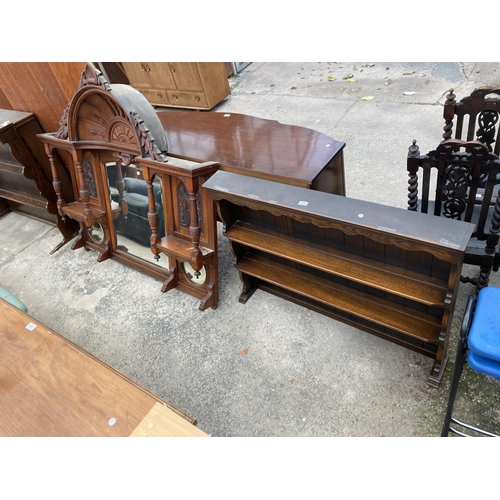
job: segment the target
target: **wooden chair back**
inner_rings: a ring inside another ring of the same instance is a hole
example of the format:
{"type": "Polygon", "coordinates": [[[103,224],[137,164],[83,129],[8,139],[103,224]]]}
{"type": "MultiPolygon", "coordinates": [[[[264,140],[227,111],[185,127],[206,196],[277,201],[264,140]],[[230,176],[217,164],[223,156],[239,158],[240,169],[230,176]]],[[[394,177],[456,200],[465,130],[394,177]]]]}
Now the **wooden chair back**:
{"type": "Polygon", "coordinates": [[[491,269],[497,271],[500,265],[500,256],[498,249],[500,226],[500,196],[498,195],[500,167],[500,159],[493,153],[488,150],[488,146],[477,141],[466,141],[455,139],[444,140],[435,150],[421,156],[416,141],[410,146],[407,161],[408,178],[408,209],[443,217],[473,223],[475,228],[466,250],[464,263],[480,266],[480,277],[476,279],[462,277],[462,281],[476,283],[479,289],[487,286],[491,269]]]}
{"type": "Polygon", "coordinates": [[[483,86],[475,90],[468,96],[457,102],[452,88],[447,95],[443,114],[445,121],[443,141],[454,138],[466,141],[477,140],[486,146],[489,151],[500,157],[500,126],[499,122],[500,106],[500,86],[483,86]]]}

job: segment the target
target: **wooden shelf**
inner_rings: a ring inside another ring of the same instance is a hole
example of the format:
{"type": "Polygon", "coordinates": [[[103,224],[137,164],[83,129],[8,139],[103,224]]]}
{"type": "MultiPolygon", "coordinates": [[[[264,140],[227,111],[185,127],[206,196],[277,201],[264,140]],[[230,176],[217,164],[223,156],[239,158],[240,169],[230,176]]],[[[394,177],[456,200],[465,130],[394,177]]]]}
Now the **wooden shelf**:
{"type": "Polygon", "coordinates": [[[286,265],[282,265],[259,255],[248,253],[235,265],[239,271],[290,291],[373,322],[393,329],[401,333],[410,335],[426,342],[434,342],[438,340],[441,324],[440,318],[403,306],[399,306],[389,300],[357,290],[291,267],[286,265]]]}
{"type": "MultiPolygon", "coordinates": [[[[177,259],[183,261],[189,261],[193,253],[193,245],[191,240],[183,239],[172,235],[162,238],[160,243],[156,244],[156,247],[161,251],[168,255],[174,256],[177,259]]],[[[200,246],[200,250],[203,256],[206,257],[214,253],[213,250],[200,246]]]]}
{"type": "Polygon", "coordinates": [[[6,199],[10,201],[35,207],[43,209],[47,209],[47,201],[44,197],[33,195],[35,194],[21,192],[14,189],[7,190],[0,188],[0,198],[6,199]]]}
{"type": "Polygon", "coordinates": [[[218,212],[224,224],[224,234],[228,238],[243,285],[239,300],[243,303],[259,288],[431,357],[435,360],[428,381],[429,386],[438,387],[447,361],[446,350],[465,247],[475,226],[471,224],[439,218],[431,226],[425,215],[392,207],[304,189],[219,171],[203,186],[218,205],[218,212]]]}
{"type": "MultiPolygon", "coordinates": [[[[78,202],[74,202],[64,206],[62,209],[63,214],[67,215],[72,218],[78,221],[82,221],[85,219],[84,212],[84,207],[83,203],[78,202]]],[[[105,216],[106,212],[91,205],[90,209],[95,219],[97,219],[105,216]]]]}
{"type": "Polygon", "coordinates": [[[412,277],[408,270],[405,275],[401,275],[401,270],[394,266],[352,255],[323,246],[273,232],[238,220],[226,233],[227,238],[234,242],[252,246],[258,237],[260,249],[272,255],[278,256],[297,263],[307,262],[310,267],[320,270],[360,283],[382,290],[389,288],[396,295],[419,302],[425,305],[439,307],[444,303],[447,289],[441,284],[434,284],[429,281],[429,277],[424,275],[418,276],[414,272],[412,277]]]}

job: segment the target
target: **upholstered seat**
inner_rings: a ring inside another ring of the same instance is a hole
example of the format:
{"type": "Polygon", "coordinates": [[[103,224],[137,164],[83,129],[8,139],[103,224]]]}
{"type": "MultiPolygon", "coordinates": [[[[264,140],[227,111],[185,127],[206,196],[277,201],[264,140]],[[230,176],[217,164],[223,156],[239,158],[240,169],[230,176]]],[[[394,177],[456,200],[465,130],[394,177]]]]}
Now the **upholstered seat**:
{"type": "MultiPolygon", "coordinates": [[[[150,245],[151,228],[149,223],[148,216],[149,209],[148,200],[147,186],[144,180],[127,177],[124,178],[125,187],[124,198],[128,207],[128,212],[126,216],[120,216],[115,222],[115,227],[117,232],[131,238],[140,243],[146,246],[150,245]]],[[[153,183],[153,187],[156,205],[156,211],[158,215],[158,233],[161,238],[165,235],[164,219],[161,186],[159,183],[153,183]]]]}

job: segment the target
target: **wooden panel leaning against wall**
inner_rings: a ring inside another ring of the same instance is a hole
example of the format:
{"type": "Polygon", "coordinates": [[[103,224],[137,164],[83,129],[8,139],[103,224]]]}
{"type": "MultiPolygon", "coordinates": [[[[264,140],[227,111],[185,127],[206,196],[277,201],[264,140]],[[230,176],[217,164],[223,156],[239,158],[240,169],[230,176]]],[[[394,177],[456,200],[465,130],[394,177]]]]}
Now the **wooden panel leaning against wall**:
{"type": "Polygon", "coordinates": [[[0,103],[2,108],[34,113],[44,132],[50,132],[58,129],[61,115],[77,89],[85,63],[67,62],[36,62],[32,63],[2,62],[0,66],[0,103]]]}
{"type": "MultiPolygon", "coordinates": [[[[32,62],[28,63],[14,62],[0,62],[0,109],[33,113],[42,131],[49,132],[58,129],[61,116],[67,104],[71,99],[78,86],[85,63],[71,62],[32,62]]],[[[33,165],[25,165],[28,169],[41,168],[44,173],[50,172],[50,167],[42,145],[36,137],[39,130],[31,134],[27,133],[23,138],[35,160],[33,165]]],[[[66,167],[67,163],[65,158],[56,158],[61,176],[62,188],[64,195],[69,201],[73,201],[73,190],[69,173],[66,167]]],[[[59,221],[58,226],[65,238],[63,242],[72,237],[77,229],[77,225],[71,230],[71,220],[64,224],[59,221]]],[[[48,207],[51,202],[50,197],[56,193],[47,193],[42,190],[41,195],[49,200],[48,207]]],[[[47,179],[50,185],[52,181],[49,175],[47,179]]],[[[27,210],[20,210],[26,214],[27,210]]]]}

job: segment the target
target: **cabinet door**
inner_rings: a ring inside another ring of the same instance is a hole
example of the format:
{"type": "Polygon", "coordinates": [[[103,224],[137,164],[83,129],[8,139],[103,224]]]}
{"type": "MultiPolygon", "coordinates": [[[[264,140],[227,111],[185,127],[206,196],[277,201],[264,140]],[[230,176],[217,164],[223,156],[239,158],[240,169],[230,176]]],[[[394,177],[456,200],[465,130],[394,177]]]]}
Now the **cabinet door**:
{"type": "Polygon", "coordinates": [[[146,90],[173,90],[177,89],[176,83],[173,77],[170,63],[166,62],[161,63],[153,62],[125,62],[123,66],[131,85],[141,91],[146,90]]]}
{"type": "Polygon", "coordinates": [[[199,73],[197,63],[184,63],[169,63],[171,72],[176,85],[176,90],[201,92],[203,91],[203,87],[199,73]]]}
{"type": "Polygon", "coordinates": [[[138,90],[146,89],[150,89],[153,85],[152,84],[151,67],[152,63],[128,62],[123,62],[123,66],[131,85],[138,90]]]}
{"type": "Polygon", "coordinates": [[[177,89],[176,83],[173,76],[171,68],[171,63],[165,62],[160,63],[147,63],[151,69],[150,75],[152,81],[152,85],[154,89],[162,89],[173,90],[177,89]]]}

